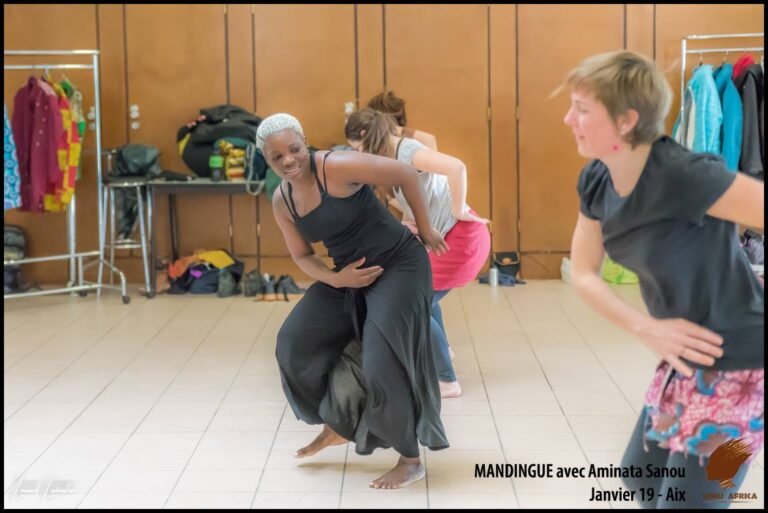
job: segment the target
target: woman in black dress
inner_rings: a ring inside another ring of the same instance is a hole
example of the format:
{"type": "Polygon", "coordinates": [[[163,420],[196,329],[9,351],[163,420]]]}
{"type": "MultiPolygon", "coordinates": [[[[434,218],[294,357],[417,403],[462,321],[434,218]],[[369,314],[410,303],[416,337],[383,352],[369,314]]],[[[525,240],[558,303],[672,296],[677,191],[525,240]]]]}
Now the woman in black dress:
{"type": "Polygon", "coordinates": [[[286,397],[298,419],[311,424],[324,424],[323,430],[313,442],[296,452],[298,457],[308,456],[327,446],[354,441],[357,454],[369,454],[376,448],[394,448],[401,456],[394,469],[369,484],[375,488],[401,488],[424,477],[425,469],[420,460],[419,443],[433,450],[449,447],[440,418],[440,396],[436,367],[431,353],[429,332],[432,289],[429,259],[424,246],[441,254],[447,248],[443,239],[429,224],[427,208],[415,169],[398,161],[354,152],[309,151],[299,120],[287,114],[276,114],[265,119],[259,127],[257,141],[269,165],[283,181],[273,196],[273,211],[293,259],[305,273],[317,280],[287,317],[278,335],[276,354],[286,397]],[[422,243],[379,202],[368,184],[401,187],[413,208],[422,243]],[[335,266],[331,270],[314,252],[310,243],[323,241],[335,266]],[[362,368],[353,363],[359,356],[362,368]]]}

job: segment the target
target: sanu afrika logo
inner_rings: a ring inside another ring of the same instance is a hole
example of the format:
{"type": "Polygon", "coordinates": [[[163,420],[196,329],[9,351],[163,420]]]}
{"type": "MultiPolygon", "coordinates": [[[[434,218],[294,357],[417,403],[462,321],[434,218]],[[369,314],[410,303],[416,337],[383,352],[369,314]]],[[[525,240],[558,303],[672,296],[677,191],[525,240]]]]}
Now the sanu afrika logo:
{"type": "Polygon", "coordinates": [[[741,439],[734,439],[719,446],[711,455],[706,469],[708,480],[718,480],[722,489],[732,489],[735,485],[732,480],[742,465],[752,454],[749,446],[741,439]]]}
{"type": "MultiPolygon", "coordinates": [[[[708,480],[715,480],[719,482],[721,488],[727,490],[735,487],[733,480],[744,462],[752,455],[751,447],[745,443],[743,439],[733,439],[721,445],[711,454],[706,469],[708,480]]],[[[758,498],[756,493],[741,493],[731,493],[726,497],[724,493],[705,494],[705,499],[712,500],[721,500],[728,499],[737,501],[740,499],[754,500],[758,498]]]]}

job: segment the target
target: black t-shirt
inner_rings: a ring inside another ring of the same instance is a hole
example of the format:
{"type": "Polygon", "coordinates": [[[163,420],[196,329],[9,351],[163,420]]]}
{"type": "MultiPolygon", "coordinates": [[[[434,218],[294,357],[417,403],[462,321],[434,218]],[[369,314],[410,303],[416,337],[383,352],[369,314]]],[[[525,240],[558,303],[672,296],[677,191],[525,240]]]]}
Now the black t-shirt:
{"type": "Polygon", "coordinates": [[[722,335],[724,353],[711,368],[687,361],[693,367],[723,370],[764,368],[764,292],[751,268],[746,255],[739,245],[737,230],[733,223],[709,216],[705,213],[732,184],[736,175],[728,170],[721,158],[711,154],[693,153],[665,135],[653,143],[647,163],[633,191],[622,199],[615,190],[608,169],[600,160],[593,160],[582,169],[578,184],[581,212],[591,219],[600,221],[606,251],[609,257],[638,275],[642,295],[650,314],[658,319],[682,317],[722,335]]]}

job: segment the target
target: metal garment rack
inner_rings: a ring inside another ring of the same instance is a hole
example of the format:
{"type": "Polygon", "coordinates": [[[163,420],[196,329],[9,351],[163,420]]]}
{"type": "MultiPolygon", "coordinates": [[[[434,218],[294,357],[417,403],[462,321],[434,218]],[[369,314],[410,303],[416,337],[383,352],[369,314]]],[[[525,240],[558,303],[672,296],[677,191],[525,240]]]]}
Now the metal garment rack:
{"type": "Polygon", "coordinates": [[[720,48],[688,49],[688,41],[694,41],[720,39],[736,39],[759,38],[764,38],[764,33],[735,33],[733,34],[690,35],[683,37],[681,41],[681,58],[680,111],[680,119],[683,120],[686,80],[685,82],[687,54],[698,54],[701,56],[706,53],[725,53],[726,55],[731,52],[764,52],[764,47],[734,47],[720,48]]]}
{"type": "MultiPolygon", "coordinates": [[[[681,41],[681,81],[680,88],[681,92],[680,99],[680,120],[682,124],[684,118],[685,92],[686,85],[685,81],[686,71],[686,56],[690,54],[699,54],[701,56],[706,53],[725,53],[726,57],[731,52],[764,52],[764,47],[733,47],[702,49],[688,49],[688,41],[722,39],[733,39],[764,38],[764,33],[735,33],[732,34],[692,35],[684,36],[681,41]]],[[[738,234],[742,228],[737,224],[734,228],[738,234]]]]}
{"type": "Polygon", "coordinates": [[[99,72],[99,50],[4,50],[4,58],[9,57],[66,56],[91,57],[91,64],[74,63],[58,64],[4,64],[4,70],[61,70],[84,69],[92,71],[94,87],[94,102],[97,184],[98,189],[97,208],[99,246],[98,251],[77,252],[76,235],[76,190],[67,208],[67,229],[68,253],[63,254],[14,260],[4,260],[4,266],[62,260],[69,260],[69,281],[66,287],[31,292],[4,294],[4,299],[77,292],[83,297],[90,291],[95,291],[99,297],[102,289],[107,288],[120,290],[124,304],[130,303],[124,274],[104,260],[104,241],[105,237],[101,188],[102,184],[100,93],[99,72]],[[106,265],[120,276],[121,283],[120,287],[103,284],[103,265],[106,265]],[[84,281],[84,269],[99,263],[97,284],[84,281]],[[84,259],[97,256],[98,260],[84,264],[84,259]]]}

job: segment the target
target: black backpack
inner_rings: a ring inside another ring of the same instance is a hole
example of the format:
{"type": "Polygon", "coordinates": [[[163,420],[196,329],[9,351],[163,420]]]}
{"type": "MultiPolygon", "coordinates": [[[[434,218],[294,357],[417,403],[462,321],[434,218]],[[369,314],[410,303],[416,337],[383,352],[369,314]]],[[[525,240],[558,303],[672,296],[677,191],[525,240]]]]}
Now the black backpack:
{"type": "MultiPolygon", "coordinates": [[[[199,177],[210,177],[209,165],[209,157],[217,150],[216,145],[217,141],[227,138],[244,140],[255,145],[257,129],[263,119],[240,107],[226,104],[200,110],[200,116],[195,120],[181,127],[177,133],[177,141],[182,159],[187,166],[199,177]]],[[[257,166],[263,166],[266,173],[266,165],[261,158],[257,166]]]]}
{"type": "Polygon", "coordinates": [[[159,164],[160,152],[158,148],[152,145],[138,144],[126,144],[116,150],[116,160],[115,165],[112,171],[112,176],[129,177],[142,177],[157,178],[162,174],[162,170],[159,164]]]}

